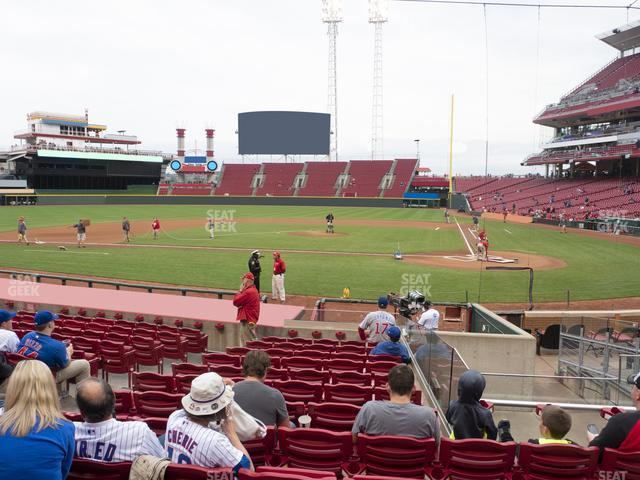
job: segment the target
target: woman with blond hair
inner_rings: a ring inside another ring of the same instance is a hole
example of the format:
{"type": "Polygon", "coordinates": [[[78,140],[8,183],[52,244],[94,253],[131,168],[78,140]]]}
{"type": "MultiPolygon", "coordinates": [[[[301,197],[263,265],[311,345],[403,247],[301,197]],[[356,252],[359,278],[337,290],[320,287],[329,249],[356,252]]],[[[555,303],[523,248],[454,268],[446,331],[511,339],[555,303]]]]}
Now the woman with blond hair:
{"type": "Polygon", "coordinates": [[[49,367],[37,360],[26,360],[18,363],[9,379],[6,393],[4,411],[0,417],[0,479],[22,478],[30,480],[64,480],[68,475],[74,455],[74,436],[75,430],[73,424],[65,419],[62,413],[55,382],[49,367]]]}

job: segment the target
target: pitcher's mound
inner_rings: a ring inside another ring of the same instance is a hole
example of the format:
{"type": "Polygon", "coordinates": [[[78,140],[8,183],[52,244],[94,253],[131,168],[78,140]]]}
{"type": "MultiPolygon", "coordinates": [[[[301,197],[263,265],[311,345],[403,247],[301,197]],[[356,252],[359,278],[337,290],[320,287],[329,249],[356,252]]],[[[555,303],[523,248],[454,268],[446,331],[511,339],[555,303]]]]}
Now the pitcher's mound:
{"type": "Polygon", "coordinates": [[[324,231],[313,231],[308,231],[288,232],[289,235],[307,237],[325,237],[329,238],[334,237],[343,237],[349,235],[341,232],[327,233],[324,231]]]}

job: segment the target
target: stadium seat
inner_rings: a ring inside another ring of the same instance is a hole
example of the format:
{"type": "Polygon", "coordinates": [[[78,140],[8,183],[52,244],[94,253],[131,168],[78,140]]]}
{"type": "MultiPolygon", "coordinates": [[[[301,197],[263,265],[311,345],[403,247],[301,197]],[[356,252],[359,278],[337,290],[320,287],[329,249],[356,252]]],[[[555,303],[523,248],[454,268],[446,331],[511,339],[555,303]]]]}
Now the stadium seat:
{"type": "Polygon", "coordinates": [[[344,403],[334,403],[328,402],[318,403],[310,402],[307,407],[308,413],[311,418],[311,427],[334,431],[346,431],[350,432],[356,417],[361,407],[361,406],[344,403]]]}
{"type": "Polygon", "coordinates": [[[134,405],[132,393],[130,390],[114,390],[115,400],[115,411],[117,419],[121,420],[133,414],[135,410],[134,405]]]}
{"type": "Polygon", "coordinates": [[[74,458],[69,475],[67,476],[67,480],[128,480],[131,467],[131,462],[112,463],[96,462],[96,461],[79,458],[74,458]]]}
{"type": "Polygon", "coordinates": [[[365,365],[367,373],[368,372],[386,374],[395,366],[399,363],[398,362],[388,361],[374,361],[370,356],[369,360],[365,365]]]}
{"type": "Polygon", "coordinates": [[[133,382],[134,390],[139,391],[163,391],[172,393],[176,391],[174,377],[152,372],[133,372],[133,382]]]}
{"type": "MultiPolygon", "coordinates": [[[[625,472],[625,480],[636,480],[640,479],[640,452],[621,452],[617,450],[606,448],[604,451],[599,469],[600,472],[625,472]]],[[[599,474],[599,478],[614,478],[612,474],[606,475],[599,474]]]]}
{"type": "Polygon", "coordinates": [[[317,359],[305,357],[299,357],[295,356],[293,357],[286,357],[281,360],[281,367],[289,370],[290,371],[293,369],[315,369],[319,367],[322,368],[322,362],[319,362],[317,359]]]}
{"type": "Polygon", "coordinates": [[[136,367],[137,370],[140,365],[157,367],[159,373],[163,373],[163,364],[162,347],[161,343],[149,337],[135,335],[131,337],[131,344],[134,348],[134,355],[136,367]]]}
{"type": "Polygon", "coordinates": [[[431,465],[426,464],[426,470],[429,477],[439,480],[451,477],[462,480],[476,480],[485,478],[500,479],[509,479],[515,461],[516,443],[512,442],[501,443],[490,440],[473,439],[453,440],[442,438],[440,444],[440,450],[437,464],[431,465]]]}
{"type": "Polygon", "coordinates": [[[262,466],[257,468],[255,472],[253,472],[243,469],[239,473],[238,480],[247,479],[278,480],[280,479],[287,480],[336,480],[336,475],[329,472],[315,471],[306,469],[279,467],[262,466]]]}
{"type": "Polygon", "coordinates": [[[191,384],[194,379],[199,375],[197,374],[178,374],[173,377],[175,382],[175,391],[184,395],[188,394],[190,391],[191,384]]]}
{"type": "Polygon", "coordinates": [[[187,340],[183,337],[179,335],[170,334],[162,332],[159,332],[157,337],[162,346],[162,354],[164,358],[175,359],[187,362],[187,353],[186,348],[187,340]]]}
{"type": "Polygon", "coordinates": [[[131,388],[132,380],[132,375],[135,369],[135,353],[132,347],[114,341],[103,340],[100,344],[100,354],[103,374],[106,381],[109,382],[109,373],[122,374],[126,374],[129,388],[131,388]]]}
{"type": "Polygon", "coordinates": [[[187,340],[186,347],[186,351],[189,353],[202,353],[207,350],[208,344],[208,336],[197,329],[185,328],[179,328],[179,335],[183,336],[187,340]]]}
{"type": "Polygon", "coordinates": [[[595,447],[585,448],[575,445],[556,445],[552,444],[538,445],[523,443],[520,447],[518,458],[518,467],[515,475],[517,478],[543,480],[576,479],[585,480],[593,478],[597,467],[599,453],[599,449],[595,447]]]}
{"type": "Polygon", "coordinates": [[[202,355],[202,363],[205,364],[219,365],[232,366],[241,366],[241,358],[237,356],[219,352],[209,352],[202,355]]]}
{"type": "Polygon", "coordinates": [[[168,393],[160,391],[142,392],[135,392],[134,390],[133,395],[136,414],[142,417],[167,417],[176,410],[182,408],[181,401],[184,395],[177,393],[168,393]]]}
{"type": "Polygon", "coordinates": [[[168,417],[147,417],[140,419],[145,423],[146,423],[151,430],[158,436],[164,435],[166,433],[168,417]]]}
{"type": "Polygon", "coordinates": [[[373,397],[373,390],[370,386],[368,387],[351,384],[326,384],[323,388],[325,401],[336,403],[346,403],[361,406],[368,401],[371,401],[373,397]]]}
{"type": "Polygon", "coordinates": [[[209,468],[190,465],[178,464],[170,464],[165,471],[164,480],[233,480],[234,478],[233,471],[228,468],[209,468]]]}
{"type": "Polygon", "coordinates": [[[426,471],[426,467],[435,461],[437,450],[437,442],[434,438],[423,439],[395,436],[371,436],[359,433],[357,443],[357,450],[360,462],[358,474],[365,472],[369,474],[401,477],[406,478],[424,478],[426,471]]]}
{"type": "Polygon", "coordinates": [[[243,375],[242,368],[243,367],[235,366],[209,365],[209,371],[214,372],[225,378],[240,377],[243,375]]]}
{"type": "Polygon", "coordinates": [[[269,461],[270,466],[287,466],[293,468],[300,468],[331,472],[341,477],[342,465],[348,462],[353,452],[351,432],[333,432],[326,430],[311,428],[292,429],[288,428],[279,428],[277,433],[279,453],[272,456],[269,461]]]}
{"type": "Polygon", "coordinates": [[[246,449],[255,467],[265,464],[268,456],[272,454],[276,444],[276,436],[274,426],[269,426],[266,435],[263,439],[259,439],[243,442],[243,445],[246,449]]]}
{"type": "Polygon", "coordinates": [[[358,372],[362,372],[363,370],[365,358],[363,355],[358,361],[354,360],[342,359],[338,358],[324,361],[323,366],[326,369],[333,372],[340,371],[358,372]]]}
{"type": "Polygon", "coordinates": [[[311,358],[315,359],[316,361],[320,361],[329,360],[331,355],[330,351],[317,350],[308,348],[303,348],[295,351],[295,355],[297,356],[311,358]]]}
{"type": "Polygon", "coordinates": [[[265,349],[273,347],[273,343],[257,340],[252,341],[246,342],[246,347],[253,350],[258,349],[260,349],[265,350],[265,349]]]}
{"type": "Polygon", "coordinates": [[[93,339],[82,336],[79,337],[74,337],[72,342],[74,349],[76,349],[100,355],[101,351],[101,339],[93,339]]]}
{"type": "Polygon", "coordinates": [[[240,357],[244,357],[251,349],[244,347],[227,347],[226,349],[226,353],[231,355],[235,355],[240,357]]]}
{"type": "Polygon", "coordinates": [[[372,382],[372,375],[369,373],[354,372],[344,371],[331,371],[331,384],[343,383],[355,385],[367,386],[371,386],[372,382]]]}
{"type": "Polygon", "coordinates": [[[171,367],[173,376],[182,375],[199,375],[211,371],[208,365],[197,364],[187,363],[171,363],[171,367]]]}
{"type": "Polygon", "coordinates": [[[282,393],[286,401],[291,402],[321,402],[323,394],[322,385],[319,384],[301,381],[290,380],[288,381],[271,381],[272,386],[282,393]]]}
{"type": "Polygon", "coordinates": [[[333,360],[348,360],[363,363],[367,358],[366,354],[358,353],[347,351],[346,352],[342,351],[336,351],[332,353],[331,358],[333,360]]]}
{"type": "MultiPolygon", "coordinates": [[[[290,379],[314,383],[324,384],[328,382],[329,378],[329,372],[327,371],[311,369],[302,369],[298,370],[295,369],[288,371],[290,379]]],[[[270,374],[271,376],[271,369],[270,374]]]]}

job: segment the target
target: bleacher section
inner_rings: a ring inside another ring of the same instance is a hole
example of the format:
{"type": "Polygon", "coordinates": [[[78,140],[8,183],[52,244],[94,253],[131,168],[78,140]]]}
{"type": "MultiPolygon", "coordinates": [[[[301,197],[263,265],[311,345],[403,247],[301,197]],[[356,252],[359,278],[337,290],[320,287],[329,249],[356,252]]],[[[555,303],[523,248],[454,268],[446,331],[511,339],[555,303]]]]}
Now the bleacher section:
{"type": "Polygon", "coordinates": [[[212,185],[207,183],[201,184],[187,184],[175,183],[170,187],[172,188],[171,195],[210,195],[212,187],[212,185]]]}
{"type": "Polygon", "coordinates": [[[346,185],[342,191],[342,196],[347,197],[379,197],[381,192],[380,186],[384,176],[390,171],[393,161],[352,161],[350,164],[348,185],[346,185]]]}
{"type": "Polygon", "coordinates": [[[300,163],[292,163],[288,164],[278,163],[263,163],[264,182],[261,187],[257,189],[256,195],[261,196],[265,195],[278,196],[293,196],[295,190],[294,185],[294,181],[297,175],[302,171],[304,164],[300,163]]]}
{"type": "Polygon", "coordinates": [[[467,193],[472,209],[479,211],[483,210],[501,212],[505,208],[510,211],[515,203],[517,213],[523,215],[533,215],[537,210],[552,218],[557,218],[561,212],[568,216],[583,220],[588,214],[605,210],[621,212],[628,216],[640,216],[640,178],[616,179],[601,179],[593,178],[571,179],[555,179],[539,177],[525,177],[521,178],[505,177],[457,177],[456,182],[456,191],[467,193]]]}
{"type": "Polygon", "coordinates": [[[402,197],[407,190],[418,165],[417,159],[397,159],[394,174],[393,182],[390,188],[384,192],[384,197],[402,197]]]}
{"type": "Polygon", "coordinates": [[[298,196],[335,196],[336,192],[336,185],[338,178],[345,170],[348,162],[308,162],[306,169],[306,182],[303,187],[299,189],[298,196]]]}
{"type": "Polygon", "coordinates": [[[231,164],[225,163],[222,169],[222,178],[221,183],[215,188],[214,195],[236,195],[251,196],[253,191],[252,184],[254,176],[260,171],[260,165],[254,164],[231,164]]]}

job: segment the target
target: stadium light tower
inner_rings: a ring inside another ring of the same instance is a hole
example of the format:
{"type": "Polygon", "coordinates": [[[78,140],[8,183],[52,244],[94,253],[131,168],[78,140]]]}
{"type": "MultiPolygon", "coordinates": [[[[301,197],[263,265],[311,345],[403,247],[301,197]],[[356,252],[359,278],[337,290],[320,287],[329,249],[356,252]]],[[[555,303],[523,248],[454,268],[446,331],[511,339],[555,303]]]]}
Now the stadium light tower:
{"type": "Polygon", "coordinates": [[[330,148],[330,159],[338,161],[338,133],[337,82],[337,45],[338,25],[343,19],[343,15],[342,0],[322,0],[322,21],[328,25],[329,50],[328,69],[328,111],[331,123],[330,128],[331,133],[330,148]]]}
{"type": "Polygon", "coordinates": [[[383,66],[382,62],[383,56],[382,29],[383,24],[388,21],[388,0],[369,0],[369,23],[374,24],[375,31],[374,36],[374,58],[373,81],[372,125],[372,134],[371,141],[372,159],[380,158],[384,155],[383,144],[383,66]]]}

